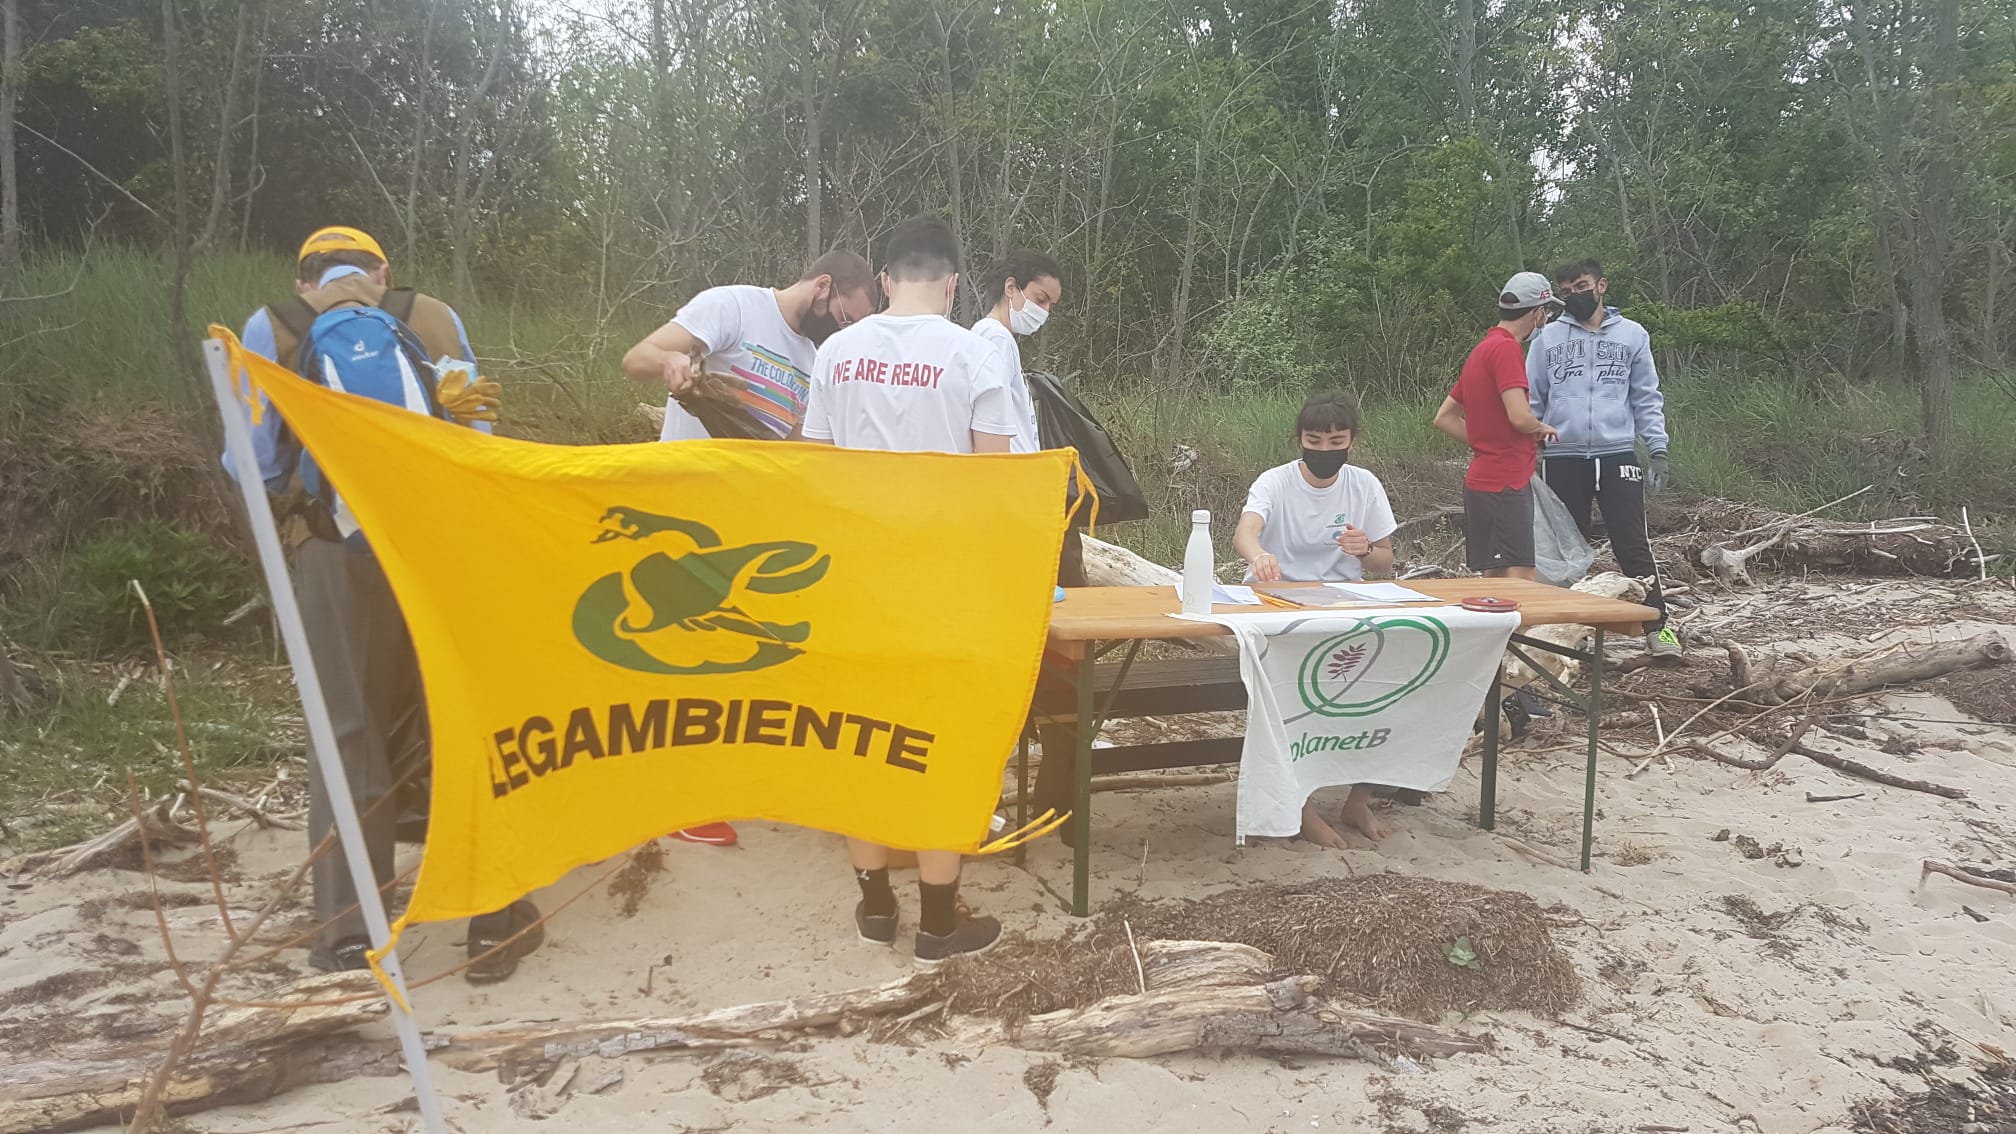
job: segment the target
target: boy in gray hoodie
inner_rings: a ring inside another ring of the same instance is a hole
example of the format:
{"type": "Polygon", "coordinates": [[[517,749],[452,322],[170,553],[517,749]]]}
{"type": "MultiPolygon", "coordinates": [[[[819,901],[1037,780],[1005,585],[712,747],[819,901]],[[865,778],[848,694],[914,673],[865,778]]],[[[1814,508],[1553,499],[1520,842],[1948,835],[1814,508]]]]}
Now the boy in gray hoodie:
{"type": "Polygon", "coordinates": [[[1662,490],[1669,481],[1664,402],[1646,328],[1604,304],[1608,286],[1600,263],[1592,259],[1563,263],[1554,273],[1555,290],[1565,304],[1565,314],[1536,333],[1527,356],[1529,402],[1534,415],[1560,434],[1545,451],[1544,475],[1548,485],[1567,505],[1587,537],[1591,528],[1592,506],[1599,508],[1614,555],[1625,574],[1652,580],[1645,603],[1661,613],[1647,634],[1647,648],[1655,659],[1678,659],[1682,654],[1676,633],[1669,627],[1645,520],[1645,498],[1662,490]],[[1638,440],[1643,439],[1650,461],[1639,463],[1638,440]]]}

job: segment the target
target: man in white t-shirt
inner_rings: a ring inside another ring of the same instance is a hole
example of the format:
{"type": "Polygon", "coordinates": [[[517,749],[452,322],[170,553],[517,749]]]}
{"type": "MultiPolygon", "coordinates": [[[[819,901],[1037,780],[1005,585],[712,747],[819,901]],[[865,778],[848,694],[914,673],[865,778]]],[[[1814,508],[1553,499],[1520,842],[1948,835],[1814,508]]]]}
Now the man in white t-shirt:
{"type": "MultiPolygon", "coordinates": [[[[963,453],[1008,453],[1016,428],[1000,357],[984,339],[946,319],[957,285],[959,250],[956,238],[945,222],[920,217],[899,225],[887,238],[881,282],[889,308],[833,335],[817,352],[801,434],[805,440],[846,448],[963,453]]],[[[955,851],[918,851],[921,917],[915,943],[916,959],[925,966],[986,949],[999,940],[999,920],[961,911],[957,898],[961,859],[955,851]]],[[[899,912],[888,878],[889,849],[849,838],[849,857],[863,896],[856,909],[856,927],[865,942],[887,945],[895,942],[899,912]]]]}
{"type": "MultiPolygon", "coordinates": [[[[625,373],[639,382],[660,383],[677,395],[692,382],[692,355],[703,354],[705,371],[733,375],[741,381],[743,406],[762,429],[781,440],[791,434],[802,416],[811,364],[819,344],[838,330],[874,310],[873,273],[869,262],[852,252],[833,251],[816,258],[797,282],[779,289],[747,285],[710,287],[687,302],[671,320],[629,351],[622,362],[625,373]]],[[[708,439],[707,427],[675,401],[668,399],[661,441],[708,439]]]]}
{"type": "MultiPolygon", "coordinates": [[[[702,353],[704,370],[740,378],[742,406],[761,430],[781,440],[791,435],[802,418],[812,362],[818,345],[839,329],[875,309],[873,271],[867,260],[853,253],[835,250],[816,258],[797,282],[780,289],[748,285],[715,286],[694,296],[666,324],[625,353],[623,371],[638,382],[662,383],[673,395],[684,391],[692,381],[693,355],[702,353]]],[[[667,398],[661,441],[704,440],[711,436],[705,426],[675,400],[667,398]]],[[[680,840],[716,846],[734,846],[739,838],[730,823],[714,823],[673,833],[680,840]]]]}
{"type": "MultiPolygon", "coordinates": [[[[1389,573],[1395,560],[1391,539],[1397,527],[1384,487],[1373,473],[1349,463],[1351,444],[1362,427],[1359,405],[1351,395],[1336,390],[1311,393],[1297,414],[1296,437],[1301,450],[1300,459],[1264,472],[1253,483],[1234,536],[1234,550],[1248,563],[1247,582],[1346,582],[1389,573]]],[[[1341,811],[1342,824],[1375,841],[1389,832],[1372,811],[1372,784],[1354,785],[1341,811]]],[[[1349,844],[1321,815],[1313,797],[1303,807],[1302,837],[1325,847],[1339,850],[1349,844]]]]}
{"type": "Polygon", "coordinates": [[[1061,268],[1051,256],[1029,250],[1016,250],[992,268],[982,280],[981,297],[990,311],[973,325],[973,331],[993,345],[1002,358],[1015,411],[1017,431],[1010,450],[1016,452],[1035,452],[1042,448],[1033,398],[1023,375],[1022,361],[1016,337],[1031,335],[1041,329],[1054,305],[1062,299],[1061,268]]]}

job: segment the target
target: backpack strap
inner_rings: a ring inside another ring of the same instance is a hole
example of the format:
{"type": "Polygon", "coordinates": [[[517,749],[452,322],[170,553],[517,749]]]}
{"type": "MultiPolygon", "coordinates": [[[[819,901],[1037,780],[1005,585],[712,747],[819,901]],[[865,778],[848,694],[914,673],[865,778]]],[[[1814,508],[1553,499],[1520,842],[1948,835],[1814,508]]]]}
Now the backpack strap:
{"type": "MultiPolygon", "coordinates": [[[[310,327],[319,313],[306,299],[297,295],[267,306],[266,310],[271,321],[290,335],[296,347],[307,338],[310,327]]],[[[281,360],[282,365],[291,365],[287,360],[281,360]]]]}
{"type": "Polygon", "coordinates": [[[387,288],[377,306],[403,323],[410,323],[418,293],[413,288],[387,288]]]}

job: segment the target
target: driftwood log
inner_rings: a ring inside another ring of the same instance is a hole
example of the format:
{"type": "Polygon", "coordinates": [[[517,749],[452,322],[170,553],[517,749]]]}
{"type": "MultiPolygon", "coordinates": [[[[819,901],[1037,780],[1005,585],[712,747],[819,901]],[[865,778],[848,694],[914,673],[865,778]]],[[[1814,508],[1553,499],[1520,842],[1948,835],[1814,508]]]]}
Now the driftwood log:
{"type": "Polygon", "coordinates": [[[2008,663],[2013,653],[2007,639],[1995,632],[1955,641],[1901,645],[1868,658],[1846,662],[1834,661],[1800,663],[1769,654],[1752,655],[1744,646],[1731,640],[1720,642],[1729,658],[1731,689],[1737,691],[1736,700],[1761,705],[1783,705],[1810,695],[1837,697],[1865,693],[1890,686],[1924,682],[1953,672],[2008,663]]]}
{"type": "MultiPolygon", "coordinates": [[[[1035,1050],[1099,1057],[1148,1056],[1192,1049],[1238,1049],[1378,1058],[1375,1048],[1405,1048],[1429,1055],[1484,1050],[1488,1041],[1321,999],[1316,976],[1272,977],[1273,957],[1251,947],[1229,943],[1151,941],[1139,948],[1142,992],[1010,1024],[961,1016],[937,1023],[949,1043],[977,1046],[1004,1044],[1035,1050]]],[[[459,1070],[524,1075],[584,1056],[610,1057],[648,1051],[707,1051],[770,1044],[814,1032],[854,1033],[876,1018],[918,1017],[945,1000],[945,973],[921,972],[870,988],[754,1004],[684,1017],[451,1029],[427,1033],[430,1059],[459,1070]]],[[[281,1007],[246,1008],[220,1014],[174,1076],[165,1096],[172,1111],[185,1112],[254,1101],[306,1084],[399,1072],[398,1044],[379,1027],[358,1032],[386,1011],[367,973],[322,976],[292,985],[273,998],[281,1007]]],[[[127,1119],[163,1052],[162,1044],[140,1044],[17,1062],[0,1069],[0,1134],[66,1130],[127,1119]]]]}
{"type": "MultiPolygon", "coordinates": [[[[1647,591],[1645,582],[1614,572],[1604,572],[1579,581],[1570,589],[1583,593],[1633,602],[1642,601],[1647,591]]],[[[1588,649],[1593,632],[1587,625],[1542,626],[1526,632],[1526,636],[1565,647],[1588,649]]],[[[1528,648],[1525,652],[1563,684],[1572,684],[1580,669],[1580,663],[1557,654],[1528,648]]],[[[1508,652],[1505,664],[1503,683],[1507,691],[1541,681],[1538,672],[1508,652]]]]}
{"type": "MultiPolygon", "coordinates": [[[[1180,572],[1154,563],[1127,549],[1085,534],[1082,538],[1084,573],[1089,586],[1179,586],[1181,581],[1180,572]]],[[[1230,637],[1181,640],[1183,644],[1204,652],[1228,655],[1236,654],[1236,644],[1230,637]]]]}
{"type": "Polygon", "coordinates": [[[1728,501],[1706,501],[1689,509],[1697,529],[1662,537],[1656,542],[1673,550],[1671,558],[1699,564],[1730,585],[1748,585],[1753,562],[1784,568],[1803,568],[1871,574],[1973,577],[2003,556],[1994,549],[1978,550],[1975,538],[1962,526],[1941,523],[1931,517],[1905,517],[1861,523],[1829,519],[1818,515],[1790,515],[1728,501]]]}
{"type": "Polygon", "coordinates": [[[0,876],[11,877],[28,874],[52,878],[66,877],[98,864],[131,846],[137,846],[144,820],[148,838],[159,846],[191,843],[198,840],[198,831],[180,824],[172,815],[179,799],[166,799],[106,832],[87,841],[60,848],[16,856],[0,863],[0,876]]]}

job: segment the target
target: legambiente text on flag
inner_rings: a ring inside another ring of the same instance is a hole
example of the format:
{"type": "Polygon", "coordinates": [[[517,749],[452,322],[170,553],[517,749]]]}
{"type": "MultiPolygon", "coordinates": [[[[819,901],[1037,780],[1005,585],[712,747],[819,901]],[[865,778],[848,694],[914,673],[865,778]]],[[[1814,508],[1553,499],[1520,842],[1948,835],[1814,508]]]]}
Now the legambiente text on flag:
{"type": "Polygon", "coordinates": [[[433,740],[430,834],[404,923],[478,915],[655,836],[718,819],[766,819],[824,829],[899,848],[974,851],[981,848],[1037,677],[1063,530],[1070,451],[993,456],[845,451],[824,445],[738,441],[571,447],[492,437],[369,399],[328,391],[240,348],[227,330],[212,328],[239,370],[267,395],[360,520],[408,622],[423,676],[433,740]]]}
{"type": "Polygon", "coordinates": [[[1238,640],[1242,677],[1248,693],[1248,717],[1237,796],[1236,829],[1239,836],[1294,836],[1301,828],[1300,810],[1317,788],[1363,783],[1433,791],[1444,790],[1453,776],[1480,705],[1520,616],[1440,606],[1385,613],[1273,612],[1218,616],[1184,616],[1228,627],[1238,640]]]}

